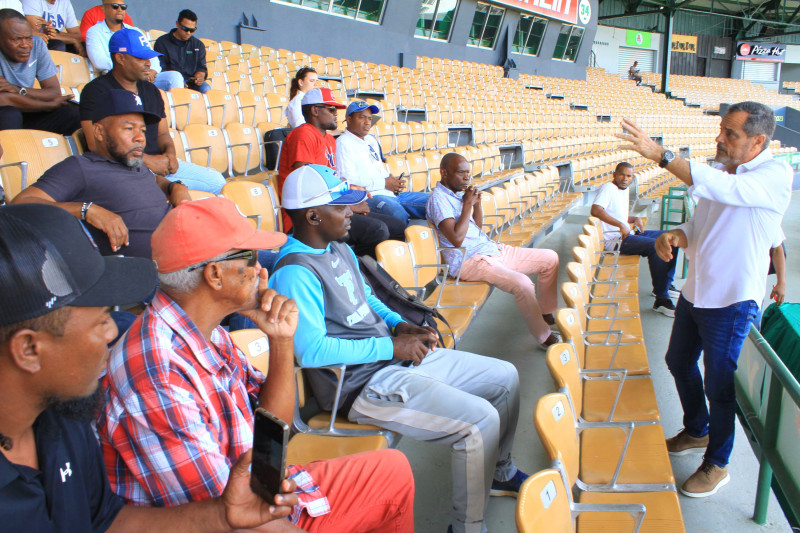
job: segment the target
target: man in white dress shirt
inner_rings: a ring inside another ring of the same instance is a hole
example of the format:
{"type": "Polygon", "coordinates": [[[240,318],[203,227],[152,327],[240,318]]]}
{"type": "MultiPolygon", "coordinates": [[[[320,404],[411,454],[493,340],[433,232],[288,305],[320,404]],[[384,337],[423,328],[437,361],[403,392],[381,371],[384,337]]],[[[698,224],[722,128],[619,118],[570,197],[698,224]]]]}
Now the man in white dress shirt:
{"type": "Polygon", "coordinates": [[[692,498],[712,495],[730,480],[727,466],[734,441],[736,404],[733,378],[740,351],[763,297],[769,263],[769,249],[782,237],[781,222],[791,198],[792,172],[785,162],[772,159],[768,146],[775,129],[775,117],[770,107],[754,102],[741,102],[730,107],[721,121],[714,166],[688,162],[657,144],[633,122],[624,118],[622,125],[629,133],[616,136],[632,143],[622,146],[655,161],[686,183],[697,204],[694,216],[684,224],[662,234],[655,243],[658,253],[666,261],[672,257],[672,246],[682,247],[690,261],[687,279],[678,302],[666,360],[674,379],[684,412],[684,429],[666,442],[672,456],[704,451],[703,463],[679,490],[692,498]],[[705,375],[700,374],[697,362],[703,351],[705,375]]]}
{"type": "Polygon", "coordinates": [[[367,203],[371,211],[398,218],[408,225],[410,218],[425,219],[427,201],[431,194],[420,192],[403,192],[406,182],[402,176],[392,176],[383,160],[380,146],[376,138],[368,132],[373,124],[373,118],[379,111],[378,107],[362,100],[350,103],[346,110],[347,129],[337,140],[336,162],[337,172],[348,180],[351,186],[364,189],[370,194],[367,203]]]}

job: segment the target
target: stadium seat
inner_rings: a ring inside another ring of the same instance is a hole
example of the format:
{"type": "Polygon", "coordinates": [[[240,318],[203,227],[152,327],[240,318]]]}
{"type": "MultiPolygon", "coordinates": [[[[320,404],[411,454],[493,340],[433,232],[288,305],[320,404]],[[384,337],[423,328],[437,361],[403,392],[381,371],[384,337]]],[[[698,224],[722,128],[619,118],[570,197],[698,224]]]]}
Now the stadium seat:
{"type": "Polygon", "coordinates": [[[184,130],[188,124],[208,124],[208,114],[204,98],[202,94],[196,91],[185,88],[177,88],[161,94],[166,96],[165,102],[169,105],[170,126],[179,130],[184,130]]]}
{"type": "Polygon", "coordinates": [[[265,100],[263,96],[257,92],[241,91],[236,96],[236,100],[238,105],[242,123],[247,124],[254,127],[261,122],[269,122],[269,116],[265,104],[265,100]]]}
{"type": "Polygon", "coordinates": [[[256,228],[269,231],[282,231],[282,218],[273,192],[262,184],[243,181],[231,181],[224,186],[220,195],[233,201],[244,215],[251,219],[256,228]]]}
{"type": "Polygon", "coordinates": [[[269,342],[265,333],[259,329],[253,329],[244,329],[230,332],[231,337],[236,347],[244,353],[251,365],[265,375],[269,372],[269,342]]]}
{"type": "Polygon", "coordinates": [[[186,143],[186,151],[192,163],[208,168],[212,168],[223,174],[228,174],[228,156],[226,142],[221,129],[211,126],[200,124],[189,124],[183,132],[186,143]]]}
{"type": "Polygon", "coordinates": [[[57,73],[59,84],[63,87],[75,88],[88,83],[92,80],[92,70],[88,60],[80,55],[59,51],[52,50],[48,53],[59,71],[57,73]]]}
{"type": "Polygon", "coordinates": [[[219,128],[223,128],[230,123],[241,121],[238,104],[233,94],[212,89],[208,91],[203,95],[205,99],[211,126],[219,128]]]}
{"type": "Polygon", "coordinates": [[[23,129],[24,130],[8,130],[0,131],[0,144],[3,148],[3,154],[0,166],[0,176],[7,201],[11,200],[24,189],[37,181],[45,171],[55,164],[65,159],[71,155],[67,140],[61,135],[43,131],[23,129]]]}

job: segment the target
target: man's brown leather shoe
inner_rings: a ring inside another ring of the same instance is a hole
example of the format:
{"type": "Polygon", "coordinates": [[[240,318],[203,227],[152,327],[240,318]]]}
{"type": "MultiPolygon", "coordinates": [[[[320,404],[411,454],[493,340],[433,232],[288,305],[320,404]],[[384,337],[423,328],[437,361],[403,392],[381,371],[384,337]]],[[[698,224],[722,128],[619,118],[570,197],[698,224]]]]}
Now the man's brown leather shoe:
{"type": "Polygon", "coordinates": [[[725,485],[730,481],[730,477],[727,466],[720,467],[703,459],[702,464],[694,474],[687,479],[680,489],[681,493],[689,497],[697,498],[709,496],[715,494],[719,488],[725,485]]]}
{"type": "Polygon", "coordinates": [[[670,438],[666,439],[667,448],[670,455],[676,456],[680,456],[692,453],[701,453],[705,452],[709,442],[708,434],[702,437],[694,437],[689,435],[684,428],[676,435],[670,438]]]}

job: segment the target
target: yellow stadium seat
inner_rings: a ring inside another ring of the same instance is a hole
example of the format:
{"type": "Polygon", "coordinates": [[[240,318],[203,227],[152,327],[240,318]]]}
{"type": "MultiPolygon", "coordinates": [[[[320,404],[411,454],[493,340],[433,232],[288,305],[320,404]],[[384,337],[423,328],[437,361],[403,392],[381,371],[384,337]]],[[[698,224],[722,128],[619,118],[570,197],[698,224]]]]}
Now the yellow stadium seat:
{"type": "Polygon", "coordinates": [[[37,181],[45,171],[55,164],[72,155],[65,137],[58,134],[43,131],[22,129],[24,130],[8,130],[0,131],[0,144],[3,148],[3,155],[0,161],[0,175],[7,202],[11,200],[24,189],[37,181]]]}

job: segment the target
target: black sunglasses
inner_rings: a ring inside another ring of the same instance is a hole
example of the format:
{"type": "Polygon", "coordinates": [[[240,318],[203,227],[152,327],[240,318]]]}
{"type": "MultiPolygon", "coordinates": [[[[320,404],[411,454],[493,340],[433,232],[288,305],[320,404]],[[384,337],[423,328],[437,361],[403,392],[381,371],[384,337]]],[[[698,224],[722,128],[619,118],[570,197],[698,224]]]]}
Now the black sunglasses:
{"type": "Polygon", "coordinates": [[[246,250],[229,255],[217,260],[203,262],[190,267],[186,270],[189,272],[202,268],[211,263],[233,260],[240,259],[247,259],[247,267],[253,267],[257,263],[258,255],[257,250],[246,250]]]}
{"type": "Polygon", "coordinates": [[[127,10],[128,6],[127,4],[121,3],[113,3],[109,4],[104,4],[111,7],[115,10],[120,9],[124,11],[127,10]]]}
{"type": "Polygon", "coordinates": [[[198,28],[196,27],[192,28],[181,25],[180,28],[184,31],[190,33],[194,33],[198,28]]]}
{"type": "Polygon", "coordinates": [[[320,105],[315,105],[314,107],[326,109],[333,114],[337,114],[338,110],[338,108],[334,106],[320,105]]]}

